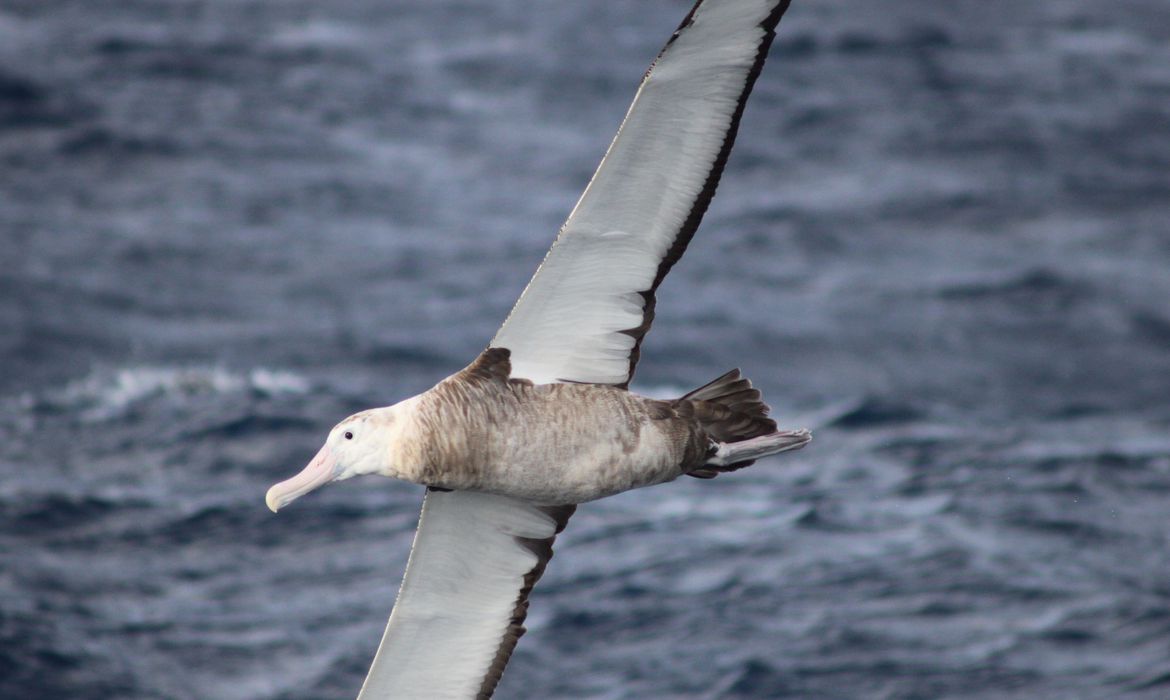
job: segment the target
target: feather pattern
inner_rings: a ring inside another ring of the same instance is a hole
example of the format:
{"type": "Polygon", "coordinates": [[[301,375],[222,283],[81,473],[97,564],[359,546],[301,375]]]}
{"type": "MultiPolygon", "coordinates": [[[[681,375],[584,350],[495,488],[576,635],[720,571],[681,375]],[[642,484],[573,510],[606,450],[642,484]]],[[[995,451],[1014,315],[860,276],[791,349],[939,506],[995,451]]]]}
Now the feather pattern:
{"type": "Polygon", "coordinates": [[[526,597],[552,555],[551,543],[566,523],[576,506],[546,507],[523,505],[508,497],[465,491],[442,492],[430,490],[425,496],[419,526],[400,591],[377,654],[361,690],[359,700],[391,698],[432,698],[436,700],[490,696],[523,629],[528,603],[526,597]]]}
{"type": "Polygon", "coordinates": [[[638,358],[641,341],[653,318],[656,288],[686,248],[710,202],[731,149],[746,100],[770,47],[776,25],[789,4],[788,0],[709,0],[696,4],[647,72],[620,128],[594,176],[559,233],[547,255],[491,344],[511,349],[514,375],[542,383],[561,380],[628,385],[638,358]]]}

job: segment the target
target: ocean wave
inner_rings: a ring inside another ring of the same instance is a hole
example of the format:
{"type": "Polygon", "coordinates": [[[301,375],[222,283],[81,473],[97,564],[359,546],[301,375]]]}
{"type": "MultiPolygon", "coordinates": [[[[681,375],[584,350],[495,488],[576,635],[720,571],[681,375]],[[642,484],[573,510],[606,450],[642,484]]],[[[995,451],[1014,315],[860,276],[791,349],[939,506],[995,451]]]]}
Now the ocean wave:
{"type": "Polygon", "coordinates": [[[886,35],[870,30],[853,30],[842,33],[836,40],[834,48],[841,54],[862,54],[886,51],[917,51],[950,48],[956,43],[952,35],[945,27],[929,24],[918,24],[893,35],[886,35]]]}
{"type": "Polygon", "coordinates": [[[82,156],[94,154],[106,156],[122,157],[175,155],[183,151],[181,144],[171,139],[161,136],[146,136],[127,133],[101,126],[87,126],[66,134],[59,144],[58,149],[63,156],[82,156]]]}
{"type": "Polygon", "coordinates": [[[95,372],[62,388],[48,391],[39,396],[31,395],[25,397],[25,406],[34,412],[75,413],[85,422],[103,422],[121,418],[141,403],[161,397],[182,400],[201,396],[224,395],[252,395],[262,397],[285,395],[304,395],[310,391],[311,385],[307,379],[292,372],[262,368],[239,371],[216,367],[152,367],[148,366],[95,372]]]}
{"type": "Polygon", "coordinates": [[[69,123],[75,115],[76,110],[71,108],[53,95],[49,88],[27,77],[0,71],[0,128],[25,128],[63,125],[69,123]]]}
{"type": "Polygon", "coordinates": [[[943,299],[970,302],[991,298],[1016,298],[1030,300],[1048,300],[1062,305],[1066,305],[1083,298],[1091,292],[1091,286],[1087,283],[1047,267],[1034,267],[1003,277],[951,284],[938,290],[938,296],[943,299]]]}

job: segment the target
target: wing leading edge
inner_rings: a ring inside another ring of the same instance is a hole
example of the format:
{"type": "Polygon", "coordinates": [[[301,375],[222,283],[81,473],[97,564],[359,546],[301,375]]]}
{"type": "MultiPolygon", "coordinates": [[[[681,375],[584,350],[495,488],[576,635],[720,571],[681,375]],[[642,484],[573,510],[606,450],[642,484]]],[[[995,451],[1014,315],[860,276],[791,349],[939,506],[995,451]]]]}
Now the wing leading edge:
{"type": "MultiPolygon", "coordinates": [[[[599,167],[531,281],[490,345],[510,348],[514,375],[539,383],[569,381],[628,385],[639,356],[640,344],[653,319],[656,288],[686,248],[710,202],[731,149],[746,100],[765,59],[776,26],[791,0],[699,0],[646,73],[628,113],[599,167]]],[[[576,506],[543,507],[507,497],[471,492],[431,492],[427,493],[402,587],[359,699],[400,698],[490,698],[523,628],[529,594],[552,555],[552,544],[576,506]]]]}

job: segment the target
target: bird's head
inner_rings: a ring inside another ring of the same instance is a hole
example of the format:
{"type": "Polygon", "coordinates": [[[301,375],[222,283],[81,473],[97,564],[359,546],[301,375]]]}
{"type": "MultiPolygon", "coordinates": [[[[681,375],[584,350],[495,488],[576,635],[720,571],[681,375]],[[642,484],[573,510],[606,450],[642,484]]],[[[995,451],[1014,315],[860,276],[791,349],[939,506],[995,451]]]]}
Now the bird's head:
{"type": "Polygon", "coordinates": [[[364,411],[348,417],[333,428],[324,444],[307,466],[298,474],[271,487],[266,494],[266,504],[274,512],[296,499],[328,483],[366,474],[383,474],[389,476],[398,476],[395,466],[403,426],[410,400],[392,406],[364,411]]]}

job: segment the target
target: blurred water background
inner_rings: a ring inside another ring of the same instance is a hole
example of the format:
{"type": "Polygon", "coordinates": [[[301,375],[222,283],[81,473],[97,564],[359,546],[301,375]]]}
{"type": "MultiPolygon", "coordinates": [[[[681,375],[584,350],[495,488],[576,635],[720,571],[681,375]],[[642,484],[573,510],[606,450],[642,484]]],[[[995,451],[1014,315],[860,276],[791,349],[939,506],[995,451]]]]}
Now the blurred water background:
{"type": "MultiPolygon", "coordinates": [[[[583,506],[560,540],[498,698],[1170,698],[1170,6],[1160,0],[796,1],[783,23],[715,202],[688,255],[665,283],[634,388],[674,395],[738,365],[763,388],[782,424],[818,428],[810,448],[709,483],[688,480],[583,506]]],[[[645,68],[688,7],[685,1],[122,0],[0,0],[0,697],[9,698],[343,698],[355,695],[380,636],[405,564],[422,491],[378,478],[332,486],[274,517],[263,505],[265,487],[301,468],[338,418],[421,391],[469,361],[490,339],[598,162],[645,68]]]]}

